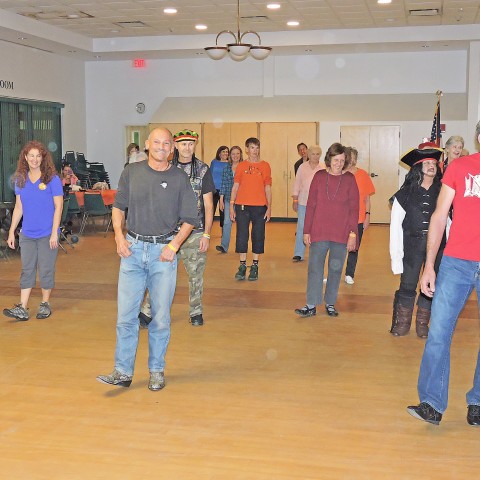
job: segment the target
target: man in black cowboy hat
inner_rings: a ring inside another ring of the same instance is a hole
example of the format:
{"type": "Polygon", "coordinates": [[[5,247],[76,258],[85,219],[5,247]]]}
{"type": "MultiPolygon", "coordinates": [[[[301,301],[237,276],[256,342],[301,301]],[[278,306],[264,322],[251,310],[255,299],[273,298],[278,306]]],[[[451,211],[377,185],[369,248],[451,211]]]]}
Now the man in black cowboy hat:
{"type": "MultiPolygon", "coordinates": [[[[399,289],[395,292],[392,323],[390,333],[395,336],[403,336],[408,334],[411,325],[419,278],[426,256],[427,236],[430,218],[434,211],[441,186],[441,174],[438,163],[442,154],[442,149],[432,148],[428,145],[410,150],[400,160],[411,168],[404,183],[398,192],[391,198],[392,204],[390,231],[390,250],[392,270],[394,274],[401,274],[400,285],[399,289]]],[[[426,338],[428,334],[428,329],[432,299],[420,293],[417,300],[416,333],[421,338],[426,338]]],[[[437,272],[446,241],[444,237],[434,265],[437,272]]]]}

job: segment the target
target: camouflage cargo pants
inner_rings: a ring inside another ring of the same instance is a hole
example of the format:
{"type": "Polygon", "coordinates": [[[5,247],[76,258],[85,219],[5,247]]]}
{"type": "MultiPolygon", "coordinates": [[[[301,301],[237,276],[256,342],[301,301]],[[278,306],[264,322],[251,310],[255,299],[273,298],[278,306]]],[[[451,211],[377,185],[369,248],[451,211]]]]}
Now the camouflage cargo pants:
{"type": "MultiPolygon", "coordinates": [[[[203,295],[203,276],[206,265],[206,252],[199,252],[199,246],[203,233],[192,233],[182,246],[178,253],[182,259],[187,273],[189,277],[189,317],[203,313],[202,299],[203,295]]],[[[141,312],[147,316],[151,317],[149,292],[147,292],[145,300],[141,308],[141,312]]]]}
{"type": "Polygon", "coordinates": [[[206,265],[207,252],[199,252],[199,246],[203,233],[192,233],[186,241],[182,245],[179,251],[179,255],[183,261],[183,263],[189,278],[189,313],[190,317],[203,313],[202,299],[203,295],[203,277],[206,265]]]}

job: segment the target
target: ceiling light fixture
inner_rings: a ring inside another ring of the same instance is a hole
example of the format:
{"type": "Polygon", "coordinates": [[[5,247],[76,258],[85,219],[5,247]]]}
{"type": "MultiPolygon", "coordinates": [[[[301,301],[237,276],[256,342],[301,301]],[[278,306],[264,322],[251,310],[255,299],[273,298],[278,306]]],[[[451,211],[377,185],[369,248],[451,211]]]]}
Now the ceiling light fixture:
{"type": "Polygon", "coordinates": [[[162,11],[166,14],[175,14],[177,13],[177,9],[175,8],[166,8],[162,11]]]}
{"type": "Polygon", "coordinates": [[[287,24],[287,26],[299,26],[299,21],[297,21],[291,20],[293,21],[288,21],[287,24]]]}
{"type": "Polygon", "coordinates": [[[214,60],[219,60],[225,57],[228,52],[231,58],[236,61],[242,61],[247,58],[249,54],[256,60],[263,60],[268,57],[271,52],[272,48],[261,45],[261,38],[257,32],[248,30],[242,33],[240,31],[240,0],[237,0],[237,35],[233,32],[229,30],[224,30],[218,33],[216,39],[216,43],[214,47],[208,47],[204,48],[209,57],[214,60]],[[234,37],[236,43],[231,43],[224,46],[218,46],[218,39],[223,33],[227,33],[234,37]],[[258,38],[258,45],[254,45],[242,42],[243,38],[248,34],[256,35],[258,38]]]}

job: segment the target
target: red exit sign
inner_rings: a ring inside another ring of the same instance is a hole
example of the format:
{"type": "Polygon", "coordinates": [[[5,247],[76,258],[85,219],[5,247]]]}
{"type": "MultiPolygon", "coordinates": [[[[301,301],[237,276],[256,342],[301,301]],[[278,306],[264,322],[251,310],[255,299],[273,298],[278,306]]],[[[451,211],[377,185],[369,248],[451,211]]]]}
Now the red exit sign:
{"type": "Polygon", "coordinates": [[[146,63],[145,59],[139,58],[133,60],[133,67],[136,68],[144,68],[146,67],[146,63]]]}

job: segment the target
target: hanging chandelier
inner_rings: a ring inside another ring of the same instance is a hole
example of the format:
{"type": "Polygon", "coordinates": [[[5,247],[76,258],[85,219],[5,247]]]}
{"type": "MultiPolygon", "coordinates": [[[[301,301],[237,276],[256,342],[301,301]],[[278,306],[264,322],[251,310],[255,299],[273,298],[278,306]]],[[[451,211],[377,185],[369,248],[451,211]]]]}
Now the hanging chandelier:
{"type": "Polygon", "coordinates": [[[240,31],[240,0],[237,0],[237,35],[233,32],[229,30],[224,30],[218,33],[216,39],[216,43],[214,47],[206,47],[204,49],[209,57],[214,60],[219,60],[225,57],[227,53],[234,61],[242,61],[250,55],[257,60],[263,60],[268,57],[272,49],[271,47],[261,46],[261,38],[257,32],[248,30],[242,33],[240,31]],[[235,43],[230,43],[225,46],[219,46],[218,41],[219,37],[224,34],[229,34],[234,37],[235,43]],[[253,45],[249,43],[243,43],[243,38],[247,35],[255,35],[258,39],[258,45],[253,45]]]}

